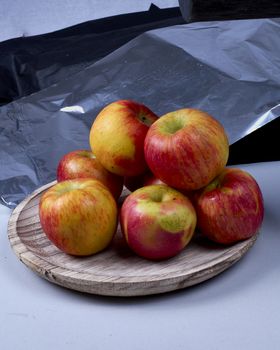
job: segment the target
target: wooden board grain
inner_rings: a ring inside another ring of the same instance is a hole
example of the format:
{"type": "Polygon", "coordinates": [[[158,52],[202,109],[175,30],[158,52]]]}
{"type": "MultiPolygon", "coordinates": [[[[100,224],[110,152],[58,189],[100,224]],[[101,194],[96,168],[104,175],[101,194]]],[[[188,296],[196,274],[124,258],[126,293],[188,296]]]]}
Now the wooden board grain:
{"type": "Polygon", "coordinates": [[[42,230],[39,219],[38,210],[38,204],[42,193],[56,182],[53,182],[38,189],[17,206],[11,215],[8,225],[8,234],[11,246],[18,257],[25,265],[45,279],[67,288],[94,294],[116,296],[139,296],[166,292],[187,287],[201,282],[213,277],[228,268],[242,257],[254,243],[257,236],[230,246],[226,247],[212,243],[197,235],[185,249],[175,257],[164,261],[154,262],[140,258],[130,251],[123,239],[119,228],[111,245],[104,251],[89,257],[74,257],[63,253],[51,243],[42,230]]]}

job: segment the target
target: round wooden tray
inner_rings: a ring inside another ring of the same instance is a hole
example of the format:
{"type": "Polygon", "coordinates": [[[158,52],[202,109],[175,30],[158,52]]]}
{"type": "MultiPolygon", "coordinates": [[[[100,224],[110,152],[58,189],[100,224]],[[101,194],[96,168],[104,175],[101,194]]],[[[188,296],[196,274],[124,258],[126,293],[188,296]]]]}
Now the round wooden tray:
{"type": "Polygon", "coordinates": [[[8,225],[8,234],[11,246],[18,257],[24,264],[42,277],[61,286],[80,291],[95,294],[117,296],[135,296],[162,293],[187,287],[204,281],[222,272],[240,259],[254,243],[257,236],[230,246],[226,247],[209,242],[198,235],[194,237],[190,244],[176,257],[161,262],[153,262],[140,258],[130,251],[123,239],[119,228],[111,245],[104,251],[89,257],[73,257],[62,252],[51,243],[42,230],[39,219],[38,210],[38,204],[42,193],[56,182],[52,182],[35,191],[16,207],[11,216],[8,225]]]}

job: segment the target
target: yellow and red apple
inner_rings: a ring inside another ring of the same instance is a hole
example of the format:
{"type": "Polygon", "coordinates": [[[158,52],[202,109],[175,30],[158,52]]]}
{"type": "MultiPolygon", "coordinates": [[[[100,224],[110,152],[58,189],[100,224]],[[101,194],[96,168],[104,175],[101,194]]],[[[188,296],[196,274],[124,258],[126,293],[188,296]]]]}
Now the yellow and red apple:
{"type": "Polygon", "coordinates": [[[111,241],[115,233],[117,225],[117,207],[116,202],[109,190],[102,183],[97,180],[91,179],[76,179],[63,181],[58,183],[46,191],[41,198],[39,206],[39,215],[42,228],[46,235],[59,249],[68,254],[79,256],[85,256],[97,253],[107,247],[111,241]]]}
{"type": "Polygon", "coordinates": [[[129,247],[137,254],[142,257],[153,260],[167,259],[176,255],[183,250],[190,241],[194,233],[196,225],[196,215],[195,210],[189,199],[179,192],[165,185],[151,185],[140,188],[129,195],[124,202],[121,209],[120,220],[123,235],[129,247]]]}
{"type": "Polygon", "coordinates": [[[188,244],[193,236],[196,224],[203,234],[213,241],[224,244],[230,244],[253,236],[259,229],[263,220],[264,209],[261,191],[255,179],[248,173],[239,169],[225,168],[229,153],[229,145],[226,133],[220,122],[201,110],[184,108],[167,114],[159,118],[146,106],[130,100],[119,100],[108,105],[100,112],[92,125],[89,135],[91,150],[79,150],[71,152],[62,157],[57,168],[57,178],[59,182],[44,193],[40,200],[39,211],[41,225],[48,238],[60,249],[68,254],[83,256],[94,254],[103,250],[109,245],[116,231],[118,220],[116,200],[122,191],[123,184],[132,192],[125,200],[120,210],[119,218],[123,236],[129,246],[136,254],[147,259],[158,260],[170,258],[180,253],[188,244]]]}
{"type": "Polygon", "coordinates": [[[202,189],[196,192],[192,199],[197,212],[198,226],[202,233],[210,239],[216,242],[224,244],[231,244],[251,237],[257,233],[261,226],[264,214],[264,207],[262,193],[255,179],[249,173],[237,168],[225,168],[215,179],[202,189]]]}
{"type": "Polygon", "coordinates": [[[187,108],[171,112],[159,118],[156,122],[152,124],[146,136],[145,143],[145,156],[147,163],[153,174],[163,182],[172,187],[182,190],[195,190],[205,186],[222,171],[227,162],[229,153],[229,147],[227,135],[222,125],[214,118],[205,112],[195,109],[188,109],[187,108]]]}
{"type": "Polygon", "coordinates": [[[121,176],[135,176],[147,171],[147,166],[144,155],[144,140],[149,128],[158,118],[151,110],[144,105],[130,100],[119,100],[108,105],[100,112],[93,123],[90,132],[90,142],[91,148],[99,161],[107,170],[121,176]]]}
{"type": "Polygon", "coordinates": [[[89,150],[75,150],[65,155],[61,158],[57,168],[57,179],[59,182],[61,181],[80,178],[92,178],[100,181],[110,190],[116,200],[122,192],[123,186],[123,178],[106,170],[96,158],[94,154],[89,150]]]}

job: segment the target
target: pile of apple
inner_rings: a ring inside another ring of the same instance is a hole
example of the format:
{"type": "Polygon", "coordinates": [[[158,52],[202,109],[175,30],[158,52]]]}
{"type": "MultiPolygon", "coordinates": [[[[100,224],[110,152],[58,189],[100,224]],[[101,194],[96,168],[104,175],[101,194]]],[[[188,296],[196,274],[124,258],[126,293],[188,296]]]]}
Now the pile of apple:
{"type": "Polygon", "coordinates": [[[248,173],[240,169],[226,167],[229,153],[228,139],[223,127],[217,120],[201,110],[184,108],[167,114],[159,118],[146,106],[130,100],[120,100],[107,105],[98,115],[92,125],[89,137],[91,150],[77,150],[65,155],[59,162],[57,170],[57,184],[47,190],[41,198],[39,208],[40,221],[43,229],[49,239],[60,249],[68,254],[82,256],[94,254],[103,250],[109,245],[113,238],[119,222],[125,240],[130,248],[141,257],[154,260],[166,259],[176,255],[185,248],[197,229],[209,239],[222,244],[230,244],[252,237],[259,229],[263,219],[264,209],[261,191],[255,179],[248,173]],[[131,191],[122,204],[119,200],[124,184],[131,191]]]}

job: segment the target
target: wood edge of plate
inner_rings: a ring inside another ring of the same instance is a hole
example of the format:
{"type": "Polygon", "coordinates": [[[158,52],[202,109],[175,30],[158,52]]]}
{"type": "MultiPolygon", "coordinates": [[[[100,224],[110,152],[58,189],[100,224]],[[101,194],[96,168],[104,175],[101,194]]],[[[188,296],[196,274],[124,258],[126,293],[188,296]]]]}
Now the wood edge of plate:
{"type": "Polygon", "coordinates": [[[8,236],[11,247],[19,260],[39,276],[53,283],[69,289],[87,293],[108,296],[128,297],[141,296],[164,293],[188,287],[205,281],[219,274],[231,266],[243,257],[256,241],[258,234],[244,241],[237,243],[241,248],[237,250],[231,249],[220,256],[219,259],[209,260],[209,262],[202,270],[199,265],[185,273],[182,271],[174,276],[163,277],[157,276],[152,280],[148,281],[142,278],[120,278],[120,280],[106,281],[106,276],[87,274],[81,274],[71,270],[56,266],[47,262],[29,250],[21,240],[17,233],[17,221],[24,207],[36,196],[56,183],[56,180],[37,189],[23,200],[13,211],[10,216],[8,223],[8,236]]]}

